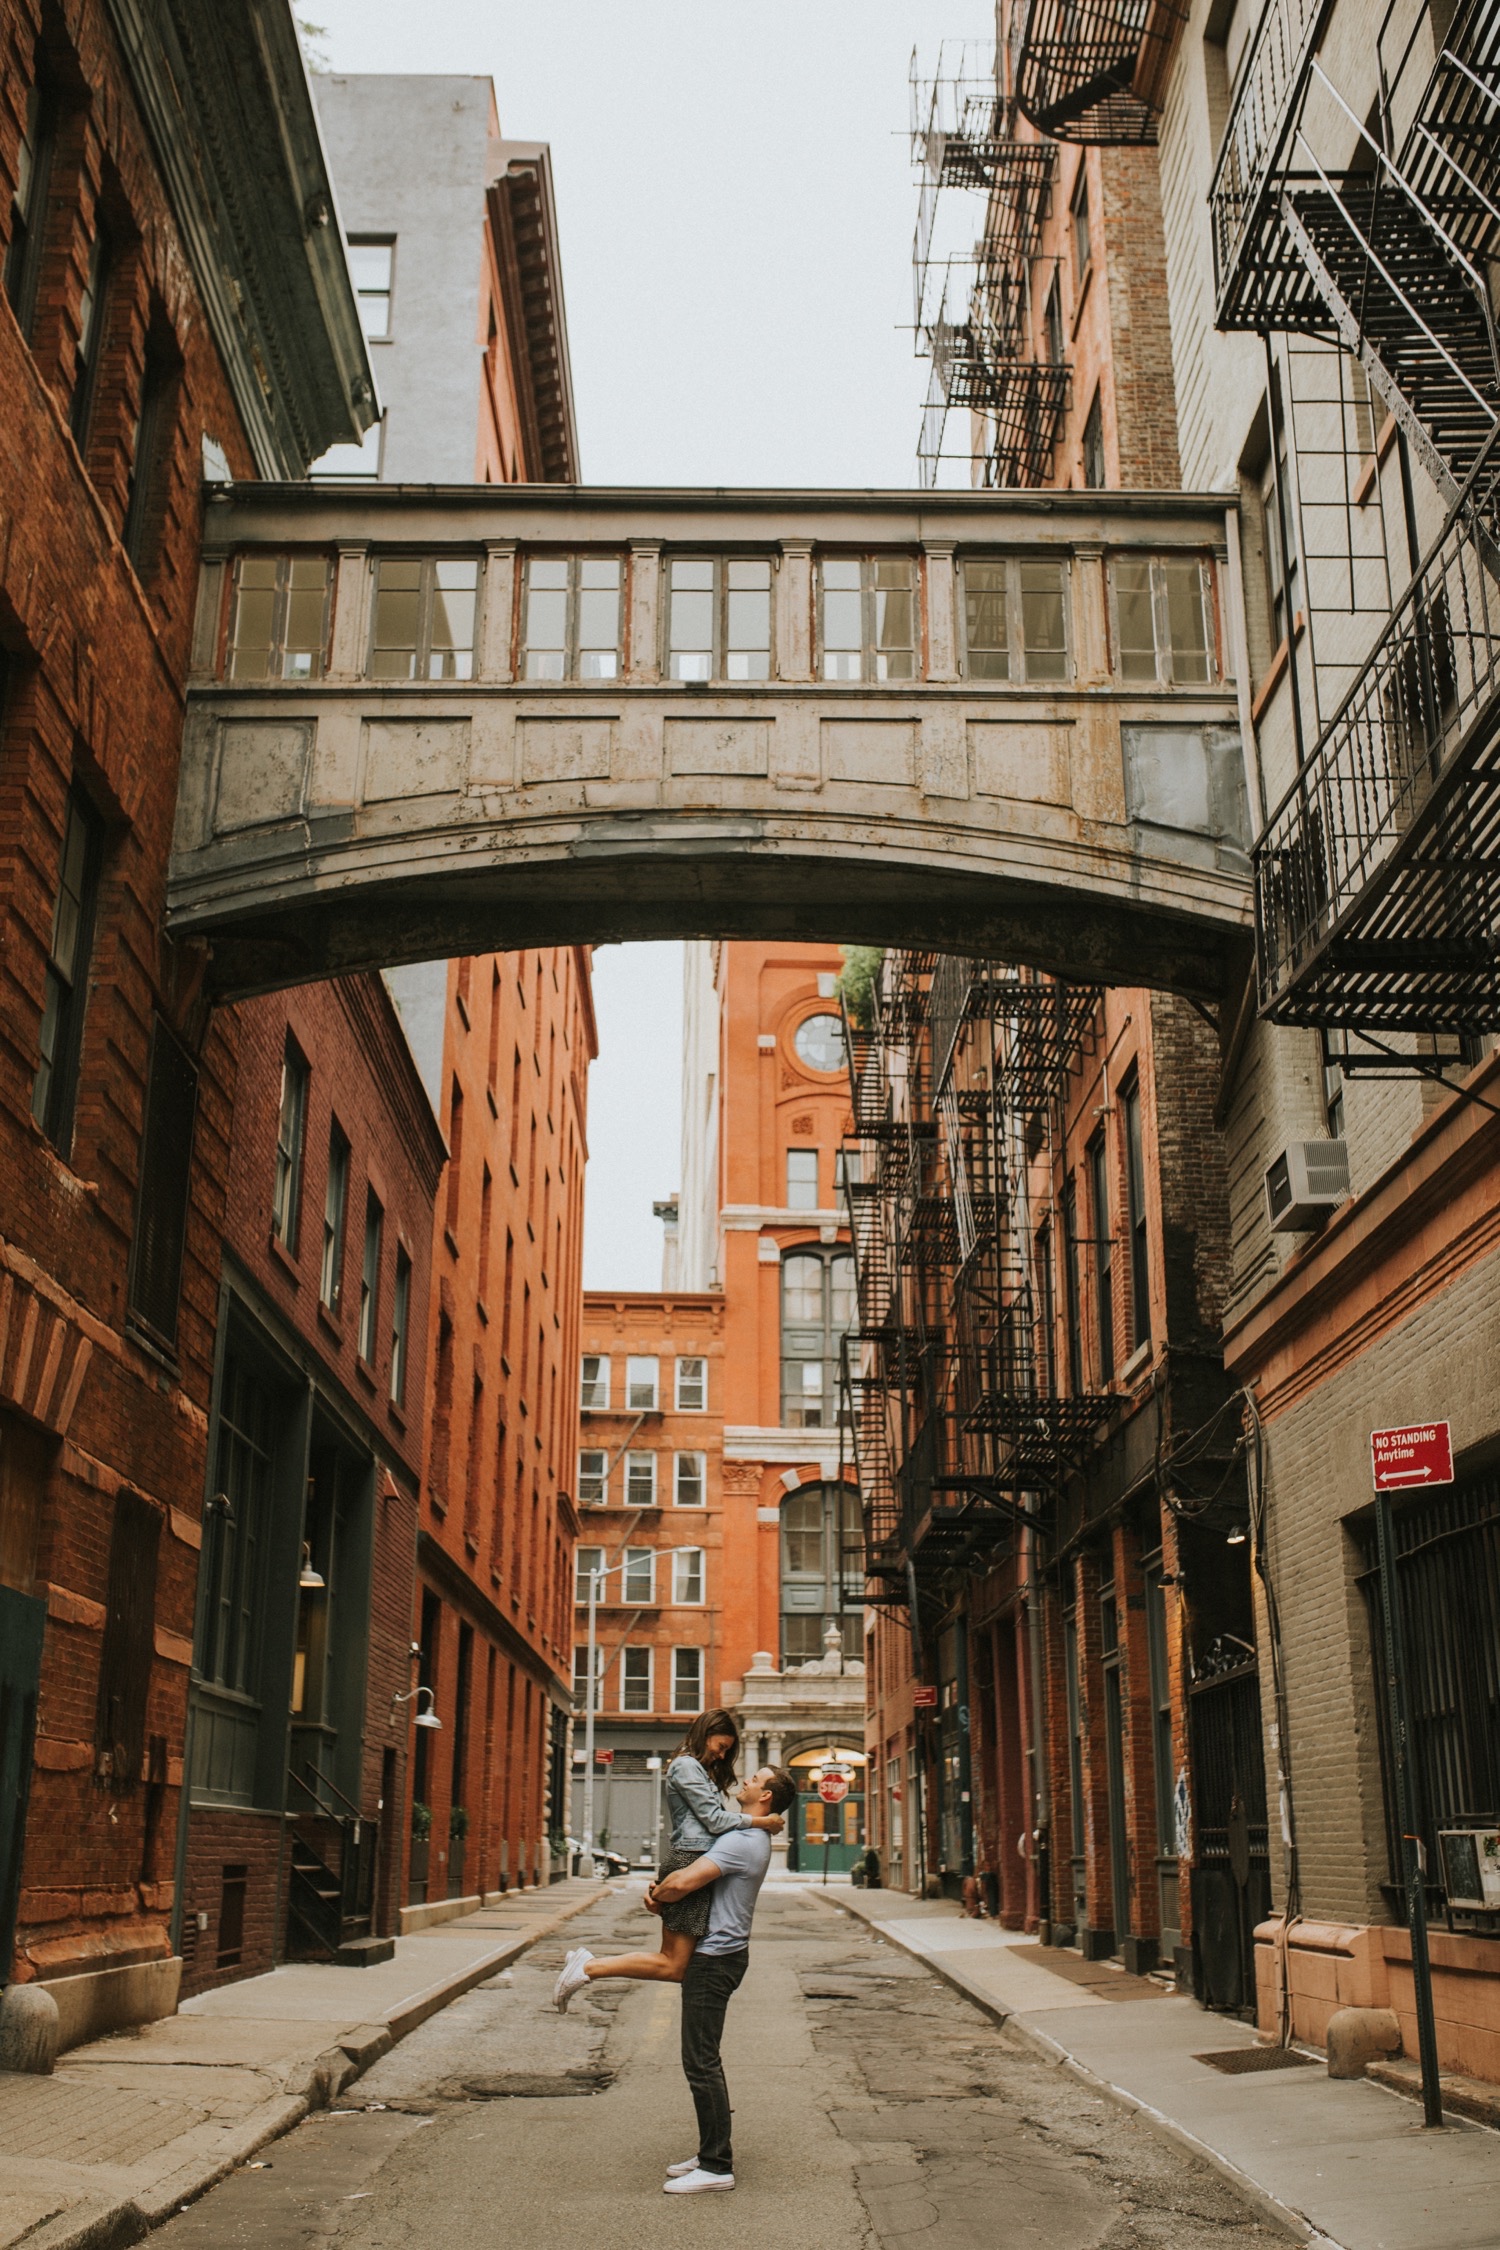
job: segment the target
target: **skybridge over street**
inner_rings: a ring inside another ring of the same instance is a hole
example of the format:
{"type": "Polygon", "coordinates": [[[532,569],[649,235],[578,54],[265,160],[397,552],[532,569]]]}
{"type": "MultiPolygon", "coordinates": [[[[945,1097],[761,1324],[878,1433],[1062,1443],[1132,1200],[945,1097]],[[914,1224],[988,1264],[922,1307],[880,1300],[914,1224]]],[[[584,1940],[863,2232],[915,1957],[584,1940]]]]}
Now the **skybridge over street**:
{"type": "Polygon", "coordinates": [[[210,498],[170,886],[172,934],[208,942],[221,997],[406,960],[525,945],[709,934],[916,943],[1022,961],[1082,980],[1158,984],[1214,1001],[1248,949],[1253,918],[1248,852],[1258,791],[1242,740],[1242,639],[1225,496],[1111,492],[807,493],[306,484],[221,487],[210,498]]]}

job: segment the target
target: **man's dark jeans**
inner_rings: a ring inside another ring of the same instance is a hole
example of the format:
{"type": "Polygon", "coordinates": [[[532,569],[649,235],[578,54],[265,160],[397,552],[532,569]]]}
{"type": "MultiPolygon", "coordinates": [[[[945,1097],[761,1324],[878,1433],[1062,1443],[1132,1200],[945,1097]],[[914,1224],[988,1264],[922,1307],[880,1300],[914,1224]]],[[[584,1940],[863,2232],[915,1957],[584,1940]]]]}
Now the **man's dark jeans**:
{"type": "Polygon", "coordinates": [[[698,2164],[707,2172],[732,2173],[730,2099],[719,2052],[728,2004],[747,1971],[748,1948],[730,1954],[705,1956],[699,1948],[689,1962],[682,1989],[681,2028],[682,2066],[696,2106],[699,2133],[698,2164]]]}

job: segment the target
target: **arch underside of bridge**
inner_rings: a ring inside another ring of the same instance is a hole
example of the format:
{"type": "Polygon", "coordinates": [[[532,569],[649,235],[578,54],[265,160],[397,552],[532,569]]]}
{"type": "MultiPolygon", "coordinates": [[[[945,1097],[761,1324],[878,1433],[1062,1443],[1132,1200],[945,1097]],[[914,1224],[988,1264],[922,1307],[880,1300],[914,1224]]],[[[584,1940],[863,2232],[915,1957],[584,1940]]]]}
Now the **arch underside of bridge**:
{"type": "Polygon", "coordinates": [[[214,988],[223,997],[405,960],[568,942],[691,936],[799,938],[922,945],[1027,963],[1080,980],[1165,986],[1213,1003],[1245,972],[1252,924],[1244,761],[1229,665],[1224,501],[1173,495],[620,495],[565,488],[445,493],[285,487],[238,489],[209,513],[210,541],[184,744],[168,918],[174,936],[209,943],[214,988]],[[672,558],[684,552],[718,586],[731,559],[763,558],[750,578],[767,584],[759,675],[697,678],[675,677],[672,558]],[[618,558],[618,619],[611,677],[537,677],[529,589],[579,558],[618,558]],[[1120,594],[1151,579],[1142,556],[1170,557],[1205,589],[1206,677],[1144,681],[1121,663],[1120,594]],[[266,586],[299,555],[309,584],[326,556],[326,623],[300,677],[248,676],[234,638],[246,555],[266,586]],[[831,557],[847,559],[885,557],[910,591],[910,652],[863,651],[833,678],[823,621],[831,557]],[[433,558],[471,558],[473,625],[459,676],[426,677],[433,558]],[[415,677],[392,678],[382,588],[421,583],[429,623],[410,627],[415,677]],[[1022,585],[1052,588],[1049,678],[1023,645],[1022,585]],[[986,671],[972,649],[978,586],[1002,589],[985,615],[986,671]],[[1029,579],[1005,576],[1015,558],[1043,566],[1029,579]]]}

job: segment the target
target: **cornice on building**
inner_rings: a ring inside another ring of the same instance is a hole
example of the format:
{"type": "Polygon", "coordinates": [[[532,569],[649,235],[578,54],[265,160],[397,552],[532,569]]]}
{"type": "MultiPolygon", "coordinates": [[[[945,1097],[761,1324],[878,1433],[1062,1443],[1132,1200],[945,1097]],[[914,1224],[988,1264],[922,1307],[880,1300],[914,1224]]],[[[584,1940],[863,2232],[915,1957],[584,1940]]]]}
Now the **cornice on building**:
{"type": "Polygon", "coordinates": [[[528,473],[533,482],[572,484],[578,478],[578,442],[550,152],[546,144],[501,141],[494,152],[502,168],[488,186],[487,197],[510,334],[518,346],[513,358],[528,473]]]}
{"type": "Polygon", "coordinates": [[[382,1057],[387,1066],[380,1074],[388,1109],[429,1198],[435,1195],[449,1153],[395,1004],[381,975],[373,973],[333,979],[339,999],[368,1061],[382,1057]]]}
{"type": "Polygon", "coordinates": [[[379,417],[372,369],[347,264],[343,231],[294,20],[285,0],[253,0],[236,7],[206,8],[187,0],[105,0],[200,297],[261,478],[300,479],[308,463],[336,443],[356,439],[379,417]]]}
{"type": "Polygon", "coordinates": [[[847,1215],[840,1208],[794,1209],[782,1207],[747,1205],[724,1205],[719,1213],[722,1230],[752,1232],[771,1227],[807,1230],[834,1227],[841,1235],[848,1236],[847,1215]]]}

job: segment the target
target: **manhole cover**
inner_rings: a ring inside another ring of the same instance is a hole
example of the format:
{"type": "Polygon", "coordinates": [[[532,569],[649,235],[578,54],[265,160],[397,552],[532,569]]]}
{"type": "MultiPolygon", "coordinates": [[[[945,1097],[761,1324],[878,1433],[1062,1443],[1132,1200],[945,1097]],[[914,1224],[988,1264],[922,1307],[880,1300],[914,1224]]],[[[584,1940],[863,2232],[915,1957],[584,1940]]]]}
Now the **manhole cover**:
{"type": "Polygon", "coordinates": [[[1315,2058],[1290,2049],[1278,2047],[1249,2047],[1194,2055],[1194,2059],[1225,2074],[1235,2075],[1270,2071],[1313,2064],[1315,2058]]]}
{"type": "Polygon", "coordinates": [[[473,2077],[462,2081],[463,2092],[472,2099],[551,2098],[593,2095],[604,2090],[612,2083],[613,2073],[606,2069],[584,2068],[561,2074],[513,2073],[473,2077]]]}

